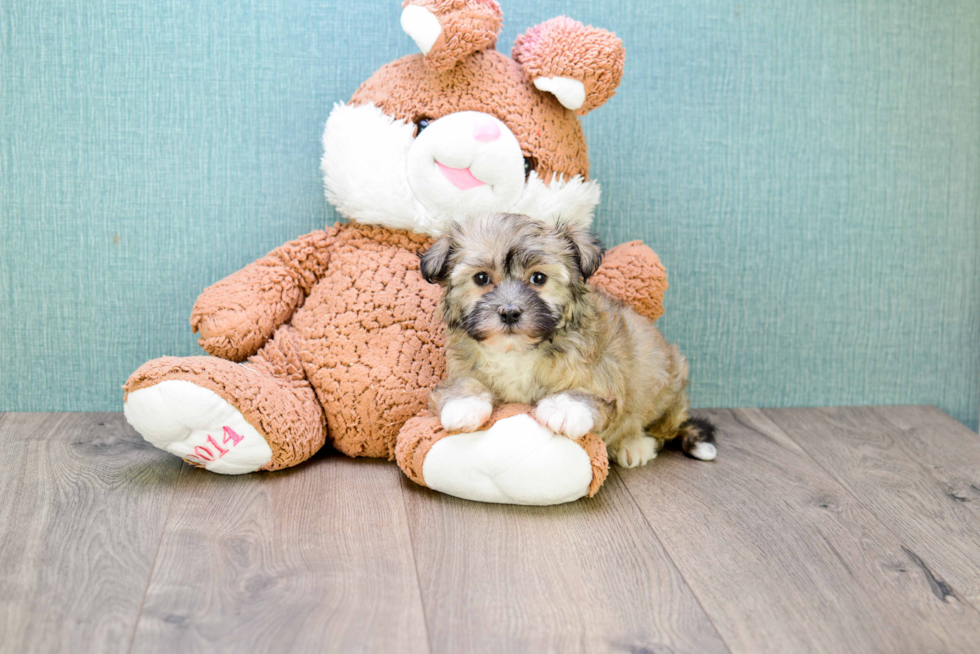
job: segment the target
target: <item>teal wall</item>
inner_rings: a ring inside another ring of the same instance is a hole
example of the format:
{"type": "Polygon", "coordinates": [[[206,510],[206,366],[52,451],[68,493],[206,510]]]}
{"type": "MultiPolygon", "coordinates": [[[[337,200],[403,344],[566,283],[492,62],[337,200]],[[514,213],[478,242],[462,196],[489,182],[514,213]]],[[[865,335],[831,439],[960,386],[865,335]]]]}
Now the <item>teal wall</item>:
{"type": "MultiPolygon", "coordinates": [[[[627,43],[627,68],[619,94],[584,121],[596,175],[605,185],[596,227],[610,244],[641,237],[661,253],[672,278],[662,330],[681,344],[693,363],[693,400],[697,406],[934,403],[976,429],[980,388],[980,7],[978,0],[572,0],[548,2],[501,0],[506,15],[502,47],[508,50],[517,32],[561,12],[616,31],[627,43]]],[[[120,410],[120,386],[133,369],[152,356],[199,353],[186,321],[198,291],[279,244],[336,219],[323,198],[318,170],[319,135],[333,101],[344,100],[379,65],[415,50],[398,25],[398,1],[270,0],[192,3],[175,0],[6,0],[0,11],[0,410],[120,410]]]]}

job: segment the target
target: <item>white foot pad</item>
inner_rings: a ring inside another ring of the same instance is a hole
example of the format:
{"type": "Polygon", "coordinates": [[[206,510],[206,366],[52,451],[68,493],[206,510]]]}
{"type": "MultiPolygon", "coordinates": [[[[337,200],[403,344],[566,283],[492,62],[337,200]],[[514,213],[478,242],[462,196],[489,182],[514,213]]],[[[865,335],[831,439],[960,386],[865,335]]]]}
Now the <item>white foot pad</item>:
{"type": "Polygon", "coordinates": [[[423,476],[427,486],[440,492],[470,500],[507,504],[548,505],[573,501],[586,495],[593,476],[589,455],[580,445],[543,427],[528,415],[517,415],[499,421],[487,430],[445,437],[432,446],[423,465],[423,476]]]}
{"type": "Polygon", "coordinates": [[[620,467],[631,468],[642,466],[657,457],[660,447],[660,443],[654,438],[646,436],[642,436],[622,443],[620,446],[616,456],[616,462],[620,467]]]}
{"type": "Polygon", "coordinates": [[[151,444],[184,459],[203,465],[209,471],[224,474],[241,474],[255,471],[272,459],[272,451],[265,439],[247,422],[239,411],[212,391],[183,380],[167,380],[153,386],[130,392],[124,405],[124,414],[130,424],[151,444]]]}

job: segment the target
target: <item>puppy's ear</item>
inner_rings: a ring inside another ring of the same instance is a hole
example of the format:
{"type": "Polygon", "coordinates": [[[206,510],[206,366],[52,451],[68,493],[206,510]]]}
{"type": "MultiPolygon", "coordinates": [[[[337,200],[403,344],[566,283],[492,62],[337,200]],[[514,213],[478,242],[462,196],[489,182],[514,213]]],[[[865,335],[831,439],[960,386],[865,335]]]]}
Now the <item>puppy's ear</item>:
{"type": "Polygon", "coordinates": [[[605,253],[605,248],[600,239],[588,230],[579,226],[569,223],[560,223],[555,227],[559,235],[571,243],[576,254],[577,263],[584,280],[588,280],[600,265],[605,253]]]}
{"type": "Polygon", "coordinates": [[[450,271],[450,257],[455,245],[453,238],[449,236],[443,236],[436,241],[427,251],[420,255],[420,268],[423,279],[429,283],[443,284],[447,278],[450,271]]]}

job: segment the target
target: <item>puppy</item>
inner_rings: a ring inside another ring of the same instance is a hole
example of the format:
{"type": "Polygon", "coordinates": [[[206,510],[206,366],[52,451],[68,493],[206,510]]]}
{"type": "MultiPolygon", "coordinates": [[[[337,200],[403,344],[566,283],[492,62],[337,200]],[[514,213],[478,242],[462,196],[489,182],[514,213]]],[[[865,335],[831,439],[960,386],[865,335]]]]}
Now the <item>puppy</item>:
{"type": "Polygon", "coordinates": [[[475,432],[487,421],[496,403],[533,403],[536,421],[573,440],[593,431],[606,443],[611,458],[623,467],[641,466],[655,458],[666,442],[675,440],[686,454],[706,461],[716,457],[713,425],[690,416],[687,394],[688,364],[676,346],[669,344],[652,323],[586,282],[601,262],[605,249],[589,232],[567,223],[551,226],[520,215],[499,214],[454,227],[420,257],[423,279],[445,286],[441,309],[446,329],[448,377],[431,392],[430,407],[448,431],[475,432]]]}

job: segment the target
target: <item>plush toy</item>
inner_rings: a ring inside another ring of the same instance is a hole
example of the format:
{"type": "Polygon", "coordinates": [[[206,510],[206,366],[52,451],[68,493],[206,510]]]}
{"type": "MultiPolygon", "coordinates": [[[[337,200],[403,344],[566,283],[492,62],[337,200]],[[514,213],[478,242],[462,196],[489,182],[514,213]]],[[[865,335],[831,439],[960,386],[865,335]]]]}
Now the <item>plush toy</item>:
{"type": "MultiPolygon", "coordinates": [[[[400,23],[423,52],[383,66],[358,88],[348,104],[336,104],[325,126],[322,165],[327,198],[348,221],[294,240],[206,289],[194,305],[190,323],[209,356],[155,359],[141,366],[126,383],[125,416],[147,441],[209,471],[230,474],[287,468],[306,460],[327,442],[346,455],[393,458],[413,481],[456,496],[492,502],[552,505],[596,493],[608,471],[604,444],[591,434],[576,442],[557,435],[534,421],[528,406],[499,406],[482,432],[449,435],[426,409],[428,392],[444,376],[443,335],[437,308],[442,288],[422,281],[417,258],[452,221],[502,211],[527,214],[542,221],[566,220],[589,226],[599,197],[599,185],[588,177],[589,161],[578,117],[600,106],[613,95],[621,77],[625,51],[615,35],[560,16],[535,27],[517,39],[511,59],[493,49],[503,17],[495,0],[406,0],[400,23]]],[[[590,281],[654,320],[660,316],[667,276],[654,252],[636,241],[612,249],[590,281]]]]}

